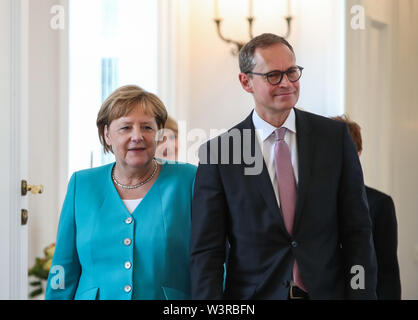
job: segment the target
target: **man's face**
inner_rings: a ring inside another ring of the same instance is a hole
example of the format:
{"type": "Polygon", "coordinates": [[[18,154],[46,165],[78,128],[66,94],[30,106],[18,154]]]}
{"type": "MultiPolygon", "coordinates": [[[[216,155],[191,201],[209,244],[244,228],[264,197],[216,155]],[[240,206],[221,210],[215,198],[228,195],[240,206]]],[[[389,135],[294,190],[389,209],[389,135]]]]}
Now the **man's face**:
{"type": "MultiPolygon", "coordinates": [[[[271,85],[265,77],[257,75],[249,75],[241,73],[240,80],[243,87],[246,91],[253,94],[256,106],[256,110],[261,114],[265,113],[274,114],[278,112],[290,111],[294,107],[298,100],[299,96],[299,80],[293,83],[289,81],[285,74],[279,85],[271,85]]],[[[289,48],[283,44],[276,44],[266,48],[257,48],[254,55],[254,60],[256,64],[253,72],[258,73],[267,73],[276,70],[284,72],[295,66],[295,57],[289,48]]]]}

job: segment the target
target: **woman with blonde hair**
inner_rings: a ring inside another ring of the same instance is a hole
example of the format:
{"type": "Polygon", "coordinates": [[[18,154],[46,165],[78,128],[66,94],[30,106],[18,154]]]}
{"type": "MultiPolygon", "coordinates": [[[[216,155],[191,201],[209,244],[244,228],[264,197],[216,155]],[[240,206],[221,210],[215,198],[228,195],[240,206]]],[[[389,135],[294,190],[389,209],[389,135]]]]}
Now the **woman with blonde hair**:
{"type": "Polygon", "coordinates": [[[46,299],[176,299],[190,299],[189,262],[189,244],[191,201],[196,167],[176,162],[164,163],[155,158],[159,130],[163,129],[167,118],[167,112],[159,97],[136,86],[124,86],[112,93],[103,104],[98,114],[97,123],[100,140],[106,152],[111,152],[115,155],[116,163],[74,173],[70,180],[59,223],[56,247],[51,269],[61,271],[49,274],[46,299]]]}

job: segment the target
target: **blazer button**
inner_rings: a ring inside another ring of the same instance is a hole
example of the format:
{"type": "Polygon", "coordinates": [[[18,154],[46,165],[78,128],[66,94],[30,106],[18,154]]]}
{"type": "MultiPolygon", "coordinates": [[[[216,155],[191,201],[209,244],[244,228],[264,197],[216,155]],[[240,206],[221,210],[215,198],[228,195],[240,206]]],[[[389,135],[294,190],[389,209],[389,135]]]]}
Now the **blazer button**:
{"type": "Polygon", "coordinates": [[[125,262],[124,266],[126,270],[127,269],[130,269],[132,265],[130,262],[125,262]]]}
{"type": "Polygon", "coordinates": [[[133,220],[131,217],[128,217],[125,221],[126,224],[131,224],[133,220]]]}
{"type": "Polygon", "coordinates": [[[296,241],[292,241],[291,244],[292,247],[294,248],[298,247],[298,243],[296,241]]]}
{"type": "Polygon", "coordinates": [[[127,238],[124,240],[124,244],[127,246],[128,246],[132,243],[131,239],[127,238]]]}
{"type": "Polygon", "coordinates": [[[124,291],[127,293],[129,293],[132,289],[133,288],[129,285],[127,285],[124,287],[124,291]]]}

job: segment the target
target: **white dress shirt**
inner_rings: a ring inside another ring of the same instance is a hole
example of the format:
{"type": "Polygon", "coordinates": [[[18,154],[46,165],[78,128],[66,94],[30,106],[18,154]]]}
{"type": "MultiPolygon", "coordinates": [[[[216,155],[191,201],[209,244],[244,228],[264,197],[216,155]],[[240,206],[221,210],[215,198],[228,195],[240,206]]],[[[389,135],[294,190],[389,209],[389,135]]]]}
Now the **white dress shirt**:
{"type": "MultiPolygon", "coordinates": [[[[274,132],[277,128],[273,126],[264,120],[257,114],[256,110],[254,110],[252,119],[256,132],[257,139],[262,150],[263,155],[273,187],[279,207],[280,207],[280,202],[278,190],[278,182],[276,174],[274,153],[275,141],[275,136],[274,132]]],[[[295,113],[293,108],[289,114],[282,127],[288,128],[285,135],[285,141],[288,145],[290,150],[291,160],[297,185],[298,181],[298,158],[297,149],[296,128],[295,113]]]]}

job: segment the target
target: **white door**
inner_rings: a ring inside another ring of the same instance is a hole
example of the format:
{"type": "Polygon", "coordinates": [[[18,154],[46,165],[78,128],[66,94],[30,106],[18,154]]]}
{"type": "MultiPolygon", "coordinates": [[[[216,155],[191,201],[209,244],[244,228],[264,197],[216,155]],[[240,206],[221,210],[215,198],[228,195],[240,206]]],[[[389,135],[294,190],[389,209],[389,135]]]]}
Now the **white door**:
{"type": "Polygon", "coordinates": [[[0,159],[0,178],[2,182],[0,189],[0,280],[0,299],[28,299],[28,269],[31,264],[28,260],[28,220],[32,214],[29,201],[30,197],[42,197],[37,188],[28,178],[29,174],[29,137],[30,133],[29,124],[29,0],[0,0],[0,103],[1,107],[0,128],[0,147],[2,151],[0,159]],[[29,191],[31,187],[33,192],[29,191]]]}
{"type": "Polygon", "coordinates": [[[26,299],[28,290],[27,272],[28,264],[28,233],[27,226],[23,225],[21,219],[22,210],[27,210],[27,196],[21,196],[21,181],[27,174],[28,163],[27,158],[28,151],[27,134],[27,49],[28,39],[27,34],[28,0],[0,0],[0,102],[1,106],[0,129],[0,148],[1,152],[0,165],[0,220],[0,299],[26,299]]]}

